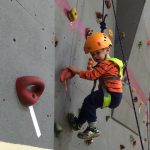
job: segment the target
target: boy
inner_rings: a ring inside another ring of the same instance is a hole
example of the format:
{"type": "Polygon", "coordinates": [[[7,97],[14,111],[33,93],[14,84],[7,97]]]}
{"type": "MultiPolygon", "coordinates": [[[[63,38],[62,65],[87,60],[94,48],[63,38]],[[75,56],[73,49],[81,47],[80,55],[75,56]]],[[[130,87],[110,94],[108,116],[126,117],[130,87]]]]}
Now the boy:
{"type": "Polygon", "coordinates": [[[122,97],[122,84],[121,80],[123,76],[123,65],[122,61],[116,58],[108,58],[109,54],[110,48],[112,44],[110,40],[106,34],[99,32],[97,32],[87,37],[84,47],[85,54],[90,53],[94,61],[98,63],[94,66],[92,70],[87,71],[83,71],[73,66],[68,67],[73,73],[78,74],[81,78],[89,80],[99,80],[99,90],[93,92],[85,98],[80,111],[78,118],[73,115],[69,116],[70,123],[74,131],[75,130],[80,130],[82,125],[87,121],[88,122],[88,126],[86,130],[78,133],[78,137],[84,139],[96,137],[100,135],[100,133],[96,125],[96,110],[97,108],[101,108],[108,107],[112,109],[118,107],[121,101],[122,97]]]}

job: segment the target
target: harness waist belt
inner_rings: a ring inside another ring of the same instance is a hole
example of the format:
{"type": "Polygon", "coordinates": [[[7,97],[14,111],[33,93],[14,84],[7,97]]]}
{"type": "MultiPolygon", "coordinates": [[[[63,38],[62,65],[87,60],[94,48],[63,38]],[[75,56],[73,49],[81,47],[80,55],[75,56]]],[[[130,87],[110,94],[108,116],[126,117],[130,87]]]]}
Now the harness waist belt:
{"type": "Polygon", "coordinates": [[[103,81],[112,80],[120,80],[120,77],[107,77],[109,78],[105,78],[99,79],[103,81]]]}

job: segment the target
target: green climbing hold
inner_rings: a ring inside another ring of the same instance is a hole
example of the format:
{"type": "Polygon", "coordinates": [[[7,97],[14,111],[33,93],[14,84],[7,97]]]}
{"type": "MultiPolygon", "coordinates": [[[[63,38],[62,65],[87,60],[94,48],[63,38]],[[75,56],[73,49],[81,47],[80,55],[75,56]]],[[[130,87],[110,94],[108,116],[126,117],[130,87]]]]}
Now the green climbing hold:
{"type": "Polygon", "coordinates": [[[55,122],[54,125],[54,132],[56,137],[59,137],[62,132],[63,132],[63,130],[62,126],[58,123],[55,122]]]}
{"type": "Polygon", "coordinates": [[[143,44],[141,40],[140,42],[139,40],[138,47],[141,48],[143,44]]]}

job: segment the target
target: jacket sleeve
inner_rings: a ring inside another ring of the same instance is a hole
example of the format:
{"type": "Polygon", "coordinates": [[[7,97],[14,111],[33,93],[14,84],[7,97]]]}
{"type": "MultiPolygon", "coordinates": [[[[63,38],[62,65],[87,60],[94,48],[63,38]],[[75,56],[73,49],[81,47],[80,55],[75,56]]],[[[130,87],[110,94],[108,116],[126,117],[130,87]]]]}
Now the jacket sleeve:
{"type": "Polygon", "coordinates": [[[106,68],[102,65],[97,65],[97,66],[92,69],[94,70],[88,71],[80,71],[79,75],[80,77],[81,78],[89,80],[95,80],[102,76],[106,71],[106,68]]]}

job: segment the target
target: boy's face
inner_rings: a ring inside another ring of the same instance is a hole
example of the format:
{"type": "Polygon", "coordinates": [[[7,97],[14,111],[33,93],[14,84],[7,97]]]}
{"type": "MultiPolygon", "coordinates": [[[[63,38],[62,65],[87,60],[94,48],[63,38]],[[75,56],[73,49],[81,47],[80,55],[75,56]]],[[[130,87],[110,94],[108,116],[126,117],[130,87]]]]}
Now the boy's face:
{"type": "Polygon", "coordinates": [[[100,62],[104,60],[106,56],[106,54],[110,53],[109,52],[109,49],[101,49],[103,50],[98,50],[94,52],[92,52],[90,53],[95,62],[100,62]]]}

